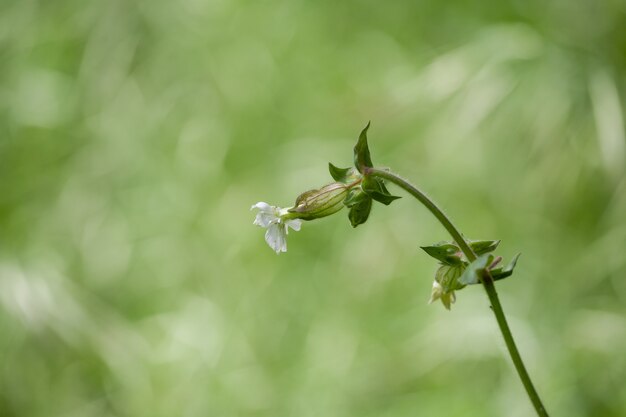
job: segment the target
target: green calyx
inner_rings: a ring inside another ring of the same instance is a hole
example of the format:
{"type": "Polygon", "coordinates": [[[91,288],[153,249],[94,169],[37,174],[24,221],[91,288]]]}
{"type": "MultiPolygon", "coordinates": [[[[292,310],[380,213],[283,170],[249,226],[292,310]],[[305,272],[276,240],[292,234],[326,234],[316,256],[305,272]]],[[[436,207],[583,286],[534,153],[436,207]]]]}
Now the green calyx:
{"type": "Polygon", "coordinates": [[[303,193],[297,198],[293,208],[288,210],[291,216],[304,220],[312,220],[328,216],[335,213],[343,208],[343,202],[348,192],[348,187],[344,184],[336,182],[317,189],[310,190],[303,193]]]}

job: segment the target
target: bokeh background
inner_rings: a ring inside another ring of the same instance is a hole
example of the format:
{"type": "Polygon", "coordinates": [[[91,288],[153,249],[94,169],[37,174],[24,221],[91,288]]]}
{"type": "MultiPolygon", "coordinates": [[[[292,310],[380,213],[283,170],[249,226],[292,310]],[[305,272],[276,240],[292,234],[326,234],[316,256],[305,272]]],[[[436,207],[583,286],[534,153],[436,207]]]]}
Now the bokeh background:
{"type": "Polygon", "coordinates": [[[407,197],[388,207],[376,206],[367,224],[352,230],[345,212],[307,224],[289,236],[289,252],[277,256],[263,241],[263,230],[252,225],[251,205],[261,200],[288,207],[299,193],[330,181],[325,164],[350,165],[355,138],[369,119],[373,162],[390,167],[421,186],[444,207],[469,238],[502,238],[499,253],[507,259],[522,251],[515,275],[497,285],[524,358],[549,411],[556,416],[626,416],[626,204],[624,110],[626,95],[626,4],[623,0],[537,1],[242,1],[214,0],[155,1],[7,0],[0,1],[0,416],[256,416],[279,417],[529,416],[533,412],[508,358],[481,287],[463,289],[451,313],[438,304],[426,305],[436,264],[417,247],[449,238],[427,211],[407,197]]]}

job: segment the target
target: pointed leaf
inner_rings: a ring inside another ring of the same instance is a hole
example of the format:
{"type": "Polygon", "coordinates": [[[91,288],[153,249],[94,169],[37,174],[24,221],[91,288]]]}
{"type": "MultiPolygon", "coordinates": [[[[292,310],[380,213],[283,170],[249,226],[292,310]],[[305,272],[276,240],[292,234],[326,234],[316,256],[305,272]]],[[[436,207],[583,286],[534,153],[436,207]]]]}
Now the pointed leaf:
{"type": "Polygon", "coordinates": [[[352,206],[350,209],[348,216],[351,223],[352,227],[357,227],[357,226],[366,222],[369,216],[371,210],[372,204],[372,199],[367,196],[367,197],[352,206]]]}
{"type": "Polygon", "coordinates": [[[508,277],[512,275],[517,262],[521,254],[517,253],[505,268],[498,268],[491,271],[492,276],[494,281],[503,279],[508,277]]]}
{"type": "Polygon", "coordinates": [[[494,256],[490,254],[484,254],[480,256],[469,265],[463,274],[459,279],[459,283],[466,285],[477,284],[481,282],[481,277],[486,267],[492,263],[494,256]]]}
{"type": "Polygon", "coordinates": [[[354,148],[354,162],[356,167],[360,173],[363,173],[363,167],[373,167],[373,165],[370,154],[367,141],[367,131],[371,125],[369,121],[367,125],[361,132],[359,138],[355,147],[354,148]]]}
{"type": "Polygon", "coordinates": [[[369,195],[375,200],[386,205],[388,205],[395,200],[402,197],[390,195],[387,190],[382,180],[378,178],[374,178],[366,176],[363,180],[361,187],[363,191],[369,195]]]}
{"type": "Polygon", "coordinates": [[[387,195],[374,192],[375,193],[370,193],[370,196],[375,200],[385,205],[389,205],[394,201],[401,198],[400,196],[387,195]]]}
{"type": "Polygon", "coordinates": [[[440,242],[436,244],[431,246],[425,246],[421,247],[427,254],[443,263],[447,265],[457,265],[462,263],[461,254],[460,249],[456,245],[446,242],[440,242]]]}
{"type": "Polygon", "coordinates": [[[501,240],[475,240],[473,241],[469,241],[470,246],[476,255],[481,255],[486,253],[491,252],[497,248],[501,240]]]}
{"type": "Polygon", "coordinates": [[[507,265],[504,269],[504,272],[510,272],[512,273],[516,265],[518,260],[521,255],[521,253],[517,253],[507,265]]]}
{"type": "Polygon", "coordinates": [[[355,177],[355,172],[354,168],[348,167],[350,168],[341,168],[337,167],[331,163],[329,163],[329,171],[331,175],[334,180],[339,182],[346,183],[354,179],[355,177]]]}
{"type": "MultiPolygon", "coordinates": [[[[376,178],[377,182],[378,181],[383,194],[390,195],[392,195],[391,194],[386,187],[384,183],[384,180],[380,178],[376,178]]],[[[399,196],[398,198],[400,198],[399,196]]]]}

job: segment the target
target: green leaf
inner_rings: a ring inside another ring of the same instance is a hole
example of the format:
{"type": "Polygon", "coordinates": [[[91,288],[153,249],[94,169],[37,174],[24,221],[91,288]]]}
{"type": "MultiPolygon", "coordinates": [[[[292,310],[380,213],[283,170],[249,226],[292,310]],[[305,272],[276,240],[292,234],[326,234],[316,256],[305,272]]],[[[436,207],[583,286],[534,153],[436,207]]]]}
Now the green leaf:
{"type": "Polygon", "coordinates": [[[358,188],[352,188],[348,193],[348,194],[344,200],[343,203],[346,207],[350,208],[364,200],[371,199],[368,195],[358,188]]]}
{"type": "Polygon", "coordinates": [[[372,204],[372,199],[367,196],[366,197],[351,207],[348,216],[350,220],[352,227],[357,227],[357,226],[366,222],[369,216],[371,210],[372,204]]]}
{"type": "Polygon", "coordinates": [[[518,260],[521,255],[521,253],[517,253],[512,259],[509,263],[504,269],[503,272],[510,272],[512,273],[516,265],[518,260]]]}
{"type": "Polygon", "coordinates": [[[493,269],[491,272],[494,281],[500,280],[508,277],[512,275],[517,262],[521,254],[517,253],[513,258],[506,267],[493,269]]]}
{"type": "Polygon", "coordinates": [[[425,246],[421,247],[427,254],[443,263],[447,265],[458,265],[463,263],[461,256],[460,249],[454,244],[446,242],[440,242],[436,244],[431,246],[425,246]]]}
{"type": "Polygon", "coordinates": [[[363,173],[363,167],[373,167],[373,165],[370,154],[367,141],[367,131],[370,126],[370,122],[368,122],[367,126],[363,129],[356,144],[354,148],[354,162],[356,167],[360,173],[363,173]]]}
{"type": "Polygon", "coordinates": [[[470,246],[476,255],[481,255],[486,253],[491,252],[497,248],[501,240],[475,240],[468,242],[470,246]]]}
{"type": "Polygon", "coordinates": [[[348,167],[350,168],[339,168],[335,166],[331,163],[329,163],[329,170],[330,174],[334,180],[339,182],[346,183],[356,178],[354,168],[348,167]]]}
{"type": "Polygon", "coordinates": [[[459,280],[458,279],[459,283],[466,285],[477,284],[481,282],[481,277],[484,272],[485,268],[490,265],[494,258],[494,256],[490,254],[484,254],[480,256],[469,265],[459,280]]]}
{"type": "Polygon", "coordinates": [[[362,190],[375,200],[386,205],[388,205],[395,200],[402,197],[391,195],[386,188],[382,179],[365,176],[361,185],[362,190]]]}
{"type": "MultiPolygon", "coordinates": [[[[376,178],[379,184],[383,194],[390,195],[392,195],[391,194],[386,187],[383,179],[379,178],[376,178]]],[[[396,198],[401,198],[399,197],[398,197],[396,198]]]]}

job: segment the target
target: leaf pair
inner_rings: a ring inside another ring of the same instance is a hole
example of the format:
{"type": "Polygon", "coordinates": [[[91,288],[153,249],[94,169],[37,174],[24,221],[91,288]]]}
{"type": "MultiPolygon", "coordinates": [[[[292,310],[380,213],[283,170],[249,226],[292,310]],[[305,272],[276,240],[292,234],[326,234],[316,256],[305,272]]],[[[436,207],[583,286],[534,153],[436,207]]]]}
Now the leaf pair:
{"type": "Polygon", "coordinates": [[[349,208],[349,212],[348,216],[353,227],[355,227],[366,222],[371,211],[372,205],[372,200],[388,205],[392,202],[400,197],[391,195],[387,189],[382,179],[368,175],[366,168],[373,168],[373,165],[370,154],[367,141],[367,131],[369,128],[370,122],[362,131],[354,148],[354,160],[355,168],[339,168],[329,162],[329,172],[335,181],[353,186],[344,201],[344,205],[349,208]]]}

